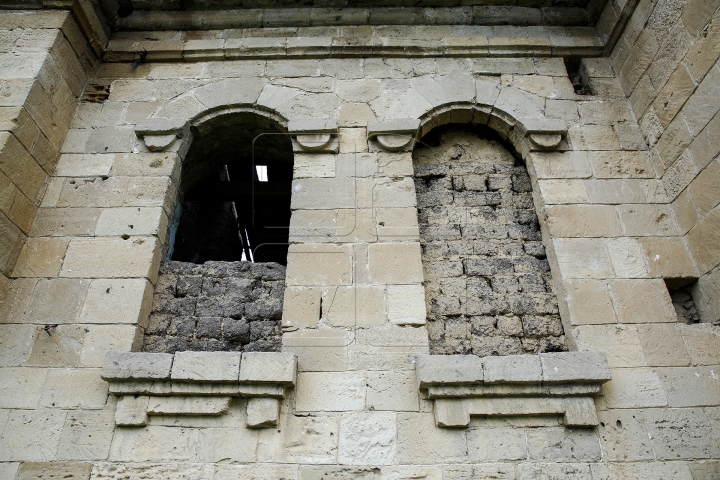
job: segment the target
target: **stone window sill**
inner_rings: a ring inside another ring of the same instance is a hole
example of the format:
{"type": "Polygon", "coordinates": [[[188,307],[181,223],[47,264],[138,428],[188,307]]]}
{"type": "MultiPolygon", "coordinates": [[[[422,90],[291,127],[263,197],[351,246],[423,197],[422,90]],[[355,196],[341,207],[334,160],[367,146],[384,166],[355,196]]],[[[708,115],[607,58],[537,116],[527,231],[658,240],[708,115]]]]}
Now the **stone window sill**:
{"type": "Polygon", "coordinates": [[[115,417],[117,426],[146,426],[148,415],[172,415],[211,416],[221,415],[228,410],[231,397],[247,397],[247,426],[252,428],[277,427],[280,401],[286,396],[286,390],[295,386],[297,367],[297,357],[291,353],[255,352],[179,352],[174,354],[129,352],[108,352],[103,367],[102,378],[110,384],[109,391],[119,398],[115,417]]]}
{"type": "Polygon", "coordinates": [[[563,415],[565,425],[572,427],[594,427],[599,423],[593,398],[601,394],[601,385],[611,379],[610,371],[605,354],[601,352],[559,352],[534,355],[492,356],[483,358],[472,355],[421,355],[417,357],[416,372],[420,390],[427,390],[427,398],[434,402],[435,421],[438,427],[469,427],[471,416],[518,416],[563,415]]]}

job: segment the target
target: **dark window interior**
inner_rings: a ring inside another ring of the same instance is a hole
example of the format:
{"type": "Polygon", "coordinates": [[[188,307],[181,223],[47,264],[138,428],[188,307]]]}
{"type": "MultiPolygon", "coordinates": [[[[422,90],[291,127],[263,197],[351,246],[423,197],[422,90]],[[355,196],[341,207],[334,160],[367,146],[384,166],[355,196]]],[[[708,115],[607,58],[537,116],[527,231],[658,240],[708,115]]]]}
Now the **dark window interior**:
{"type": "Polygon", "coordinates": [[[293,156],[291,138],[267,118],[247,113],[237,113],[216,118],[204,124],[202,130],[192,132],[195,136],[182,170],[180,208],[173,226],[174,240],[170,258],[177,261],[203,263],[210,260],[221,261],[235,261],[274,262],[285,265],[287,260],[291,186],[293,171],[293,156]]]}

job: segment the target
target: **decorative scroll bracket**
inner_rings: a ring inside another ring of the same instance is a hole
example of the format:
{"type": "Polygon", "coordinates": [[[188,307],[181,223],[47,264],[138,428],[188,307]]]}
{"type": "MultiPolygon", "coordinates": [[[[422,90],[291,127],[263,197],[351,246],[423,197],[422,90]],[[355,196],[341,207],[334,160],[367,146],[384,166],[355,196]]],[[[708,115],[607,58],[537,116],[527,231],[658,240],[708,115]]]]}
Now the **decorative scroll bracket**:
{"type": "Polygon", "coordinates": [[[538,151],[549,151],[557,149],[567,135],[567,126],[564,121],[557,119],[522,119],[520,125],[524,135],[529,141],[531,150],[538,151]]]}
{"type": "Polygon", "coordinates": [[[435,419],[437,427],[469,427],[471,416],[518,416],[563,415],[565,425],[571,427],[593,427],[599,424],[593,397],[601,395],[601,385],[611,379],[610,372],[605,354],[601,352],[559,352],[534,355],[493,356],[481,358],[473,355],[421,355],[417,356],[416,371],[419,388],[427,391],[427,398],[434,401],[435,419]]]}
{"type": "Polygon", "coordinates": [[[293,120],[288,123],[288,130],[293,139],[293,145],[295,153],[336,153],[339,147],[338,138],[338,128],[337,121],[333,119],[305,119],[303,120],[293,120]]]}
{"type": "Polygon", "coordinates": [[[167,149],[178,139],[185,137],[189,131],[189,124],[186,120],[176,119],[152,118],[140,122],[136,125],[135,130],[136,136],[143,140],[149,151],[156,152],[163,151],[167,149]]]}
{"type": "Polygon", "coordinates": [[[229,410],[231,397],[247,397],[247,426],[251,428],[275,427],[278,423],[280,402],[285,398],[287,389],[294,387],[297,373],[297,357],[291,353],[255,352],[179,352],[175,354],[122,352],[110,352],[106,355],[101,377],[110,383],[109,392],[119,398],[115,418],[117,426],[147,426],[148,415],[220,416],[229,410]]]}
{"type": "Polygon", "coordinates": [[[373,140],[382,150],[393,151],[407,151],[412,150],[420,124],[420,119],[395,119],[384,121],[370,120],[367,124],[367,135],[372,147],[373,140]]]}

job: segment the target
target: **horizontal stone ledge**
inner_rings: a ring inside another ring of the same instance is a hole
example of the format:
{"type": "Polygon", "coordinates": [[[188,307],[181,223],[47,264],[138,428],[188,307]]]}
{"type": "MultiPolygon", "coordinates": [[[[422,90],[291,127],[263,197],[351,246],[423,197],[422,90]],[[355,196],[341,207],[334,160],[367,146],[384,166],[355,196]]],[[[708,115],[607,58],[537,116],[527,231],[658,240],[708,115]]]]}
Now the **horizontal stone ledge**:
{"type": "MultiPolygon", "coordinates": [[[[416,370],[419,387],[423,389],[433,386],[477,386],[509,384],[529,385],[536,384],[601,384],[612,379],[605,354],[601,352],[554,352],[535,355],[520,355],[480,357],[469,355],[421,355],[417,357],[416,370]]],[[[486,391],[501,391],[478,388],[464,390],[468,395],[473,391],[480,395],[486,391]]]]}

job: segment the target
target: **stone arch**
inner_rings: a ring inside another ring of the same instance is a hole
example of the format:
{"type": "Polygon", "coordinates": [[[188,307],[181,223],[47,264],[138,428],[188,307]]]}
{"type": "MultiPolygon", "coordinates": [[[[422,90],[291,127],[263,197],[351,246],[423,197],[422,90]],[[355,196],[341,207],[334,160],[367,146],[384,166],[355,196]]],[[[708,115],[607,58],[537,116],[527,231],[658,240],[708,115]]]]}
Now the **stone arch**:
{"type": "Polygon", "coordinates": [[[533,185],[526,166],[530,159],[530,151],[540,149],[530,137],[534,134],[545,136],[562,135],[562,130],[533,130],[543,119],[522,121],[493,105],[465,102],[438,106],[421,115],[413,157],[423,260],[431,353],[452,354],[502,355],[567,350],[549,265],[542,241],[539,222],[532,196],[533,185]],[[443,149],[443,144],[457,142],[453,156],[443,149]],[[482,153],[495,160],[481,160],[482,153]],[[428,145],[428,138],[433,136],[433,145],[428,145]],[[476,157],[469,162],[466,157],[476,157]]]}

